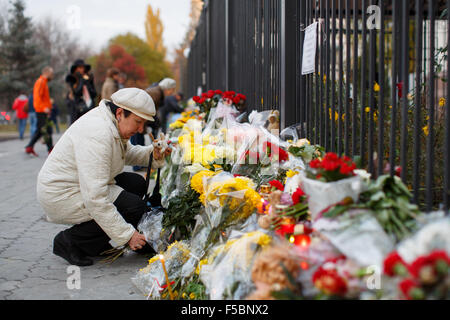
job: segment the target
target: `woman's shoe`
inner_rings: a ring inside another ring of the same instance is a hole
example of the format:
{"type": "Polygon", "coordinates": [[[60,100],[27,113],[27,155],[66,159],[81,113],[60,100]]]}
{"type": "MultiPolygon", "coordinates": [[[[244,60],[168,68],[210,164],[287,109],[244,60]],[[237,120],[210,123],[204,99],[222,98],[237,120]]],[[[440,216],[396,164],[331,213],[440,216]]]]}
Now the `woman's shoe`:
{"type": "Polygon", "coordinates": [[[74,246],[64,232],[65,231],[61,231],[54,239],[53,248],[53,253],[61,257],[67,261],[72,265],[83,266],[88,266],[93,264],[93,260],[90,259],[84,256],[79,249],[74,246]]]}

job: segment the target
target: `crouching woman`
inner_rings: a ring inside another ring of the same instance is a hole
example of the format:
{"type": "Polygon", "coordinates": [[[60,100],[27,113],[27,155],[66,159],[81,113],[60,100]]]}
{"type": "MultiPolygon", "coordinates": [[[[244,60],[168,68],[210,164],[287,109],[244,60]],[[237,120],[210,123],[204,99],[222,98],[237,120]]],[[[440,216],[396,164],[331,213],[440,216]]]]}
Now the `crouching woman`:
{"type": "Polygon", "coordinates": [[[45,212],[50,223],[69,224],[73,226],[57,234],[53,242],[53,253],[65,259],[71,264],[81,266],[93,265],[93,260],[88,257],[93,257],[111,248],[110,239],[118,246],[128,244],[131,249],[139,252],[148,253],[151,249],[145,240],[144,236],[136,231],[137,224],[147,209],[143,197],[147,192],[144,178],[136,173],[122,172],[125,165],[148,166],[150,153],[153,152],[153,168],[163,167],[164,155],[157,149],[153,150],[153,146],[134,146],[129,141],[130,137],[139,132],[143,133],[145,121],[154,121],[155,109],[153,100],[145,91],[135,88],[127,88],[118,91],[111,96],[111,100],[102,100],[99,105],[72,124],[60,139],[47,159],[39,173],[37,184],[37,198],[45,212]]]}

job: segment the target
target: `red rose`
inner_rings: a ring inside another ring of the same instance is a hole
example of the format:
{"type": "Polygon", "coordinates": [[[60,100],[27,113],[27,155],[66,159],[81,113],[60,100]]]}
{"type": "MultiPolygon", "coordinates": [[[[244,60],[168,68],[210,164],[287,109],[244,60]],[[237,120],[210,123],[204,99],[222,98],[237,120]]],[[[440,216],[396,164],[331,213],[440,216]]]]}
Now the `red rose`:
{"type": "Polygon", "coordinates": [[[269,181],[269,184],[273,187],[274,187],[279,190],[282,191],[284,191],[284,187],[282,183],[280,181],[276,180],[271,180],[273,181],[269,181]]]}
{"type": "Polygon", "coordinates": [[[236,105],[240,103],[241,99],[239,96],[237,96],[232,99],[234,104],[236,104],[236,105]]]}
{"type": "Polygon", "coordinates": [[[220,90],[215,90],[215,94],[220,95],[222,95],[224,93],[220,90]]]}
{"type": "Polygon", "coordinates": [[[384,265],[384,273],[390,276],[401,275],[405,275],[407,271],[406,267],[406,263],[404,261],[396,251],[395,251],[391,253],[385,258],[384,265]]]}
{"type": "Polygon", "coordinates": [[[202,98],[206,98],[204,99],[208,98],[208,93],[203,93],[201,94],[202,98]]]}
{"type": "Polygon", "coordinates": [[[201,98],[198,96],[194,96],[193,99],[194,102],[199,103],[199,102],[201,98]]]}
{"type": "Polygon", "coordinates": [[[299,188],[301,187],[297,188],[295,192],[293,193],[292,197],[293,203],[294,205],[299,203],[300,202],[302,197],[306,195],[305,194],[301,188],[299,188]]]}
{"type": "Polygon", "coordinates": [[[199,101],[198,103],[201,104],[205,103],[206,99],[207,98],[202,97],[199,101]]]}

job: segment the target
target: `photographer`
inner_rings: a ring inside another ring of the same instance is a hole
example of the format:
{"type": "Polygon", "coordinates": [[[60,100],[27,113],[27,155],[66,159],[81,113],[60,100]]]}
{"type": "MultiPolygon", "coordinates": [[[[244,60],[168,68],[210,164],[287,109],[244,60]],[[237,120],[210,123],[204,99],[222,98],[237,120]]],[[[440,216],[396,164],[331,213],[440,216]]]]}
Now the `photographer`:
{"type": "Polygon", "coordinates": [[[89,73],[91,66],[87,64],[82,60],[78,58],[71,67],[70,74],[66,78],[66,83],[69,85],[72,101],[69,101],[68,106],[71,113],[71,124],[75,122],[79,118],[94,107],[97,94],[94,83],[94,78],[93,74],[89,73]]]}

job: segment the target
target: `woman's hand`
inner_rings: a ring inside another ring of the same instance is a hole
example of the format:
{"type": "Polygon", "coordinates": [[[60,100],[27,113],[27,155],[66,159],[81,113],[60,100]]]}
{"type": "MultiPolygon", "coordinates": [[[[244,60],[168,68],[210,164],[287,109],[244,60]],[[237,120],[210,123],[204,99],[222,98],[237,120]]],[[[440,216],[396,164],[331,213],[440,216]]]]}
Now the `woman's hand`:
{"type": "Polygon", "coordinates": [[[128,243],[130,248],[134,251],[137,250],[141,249],[146,243],[146,240],[144,235],[139,233],[136,231],[135,231],[128,243]]]}

